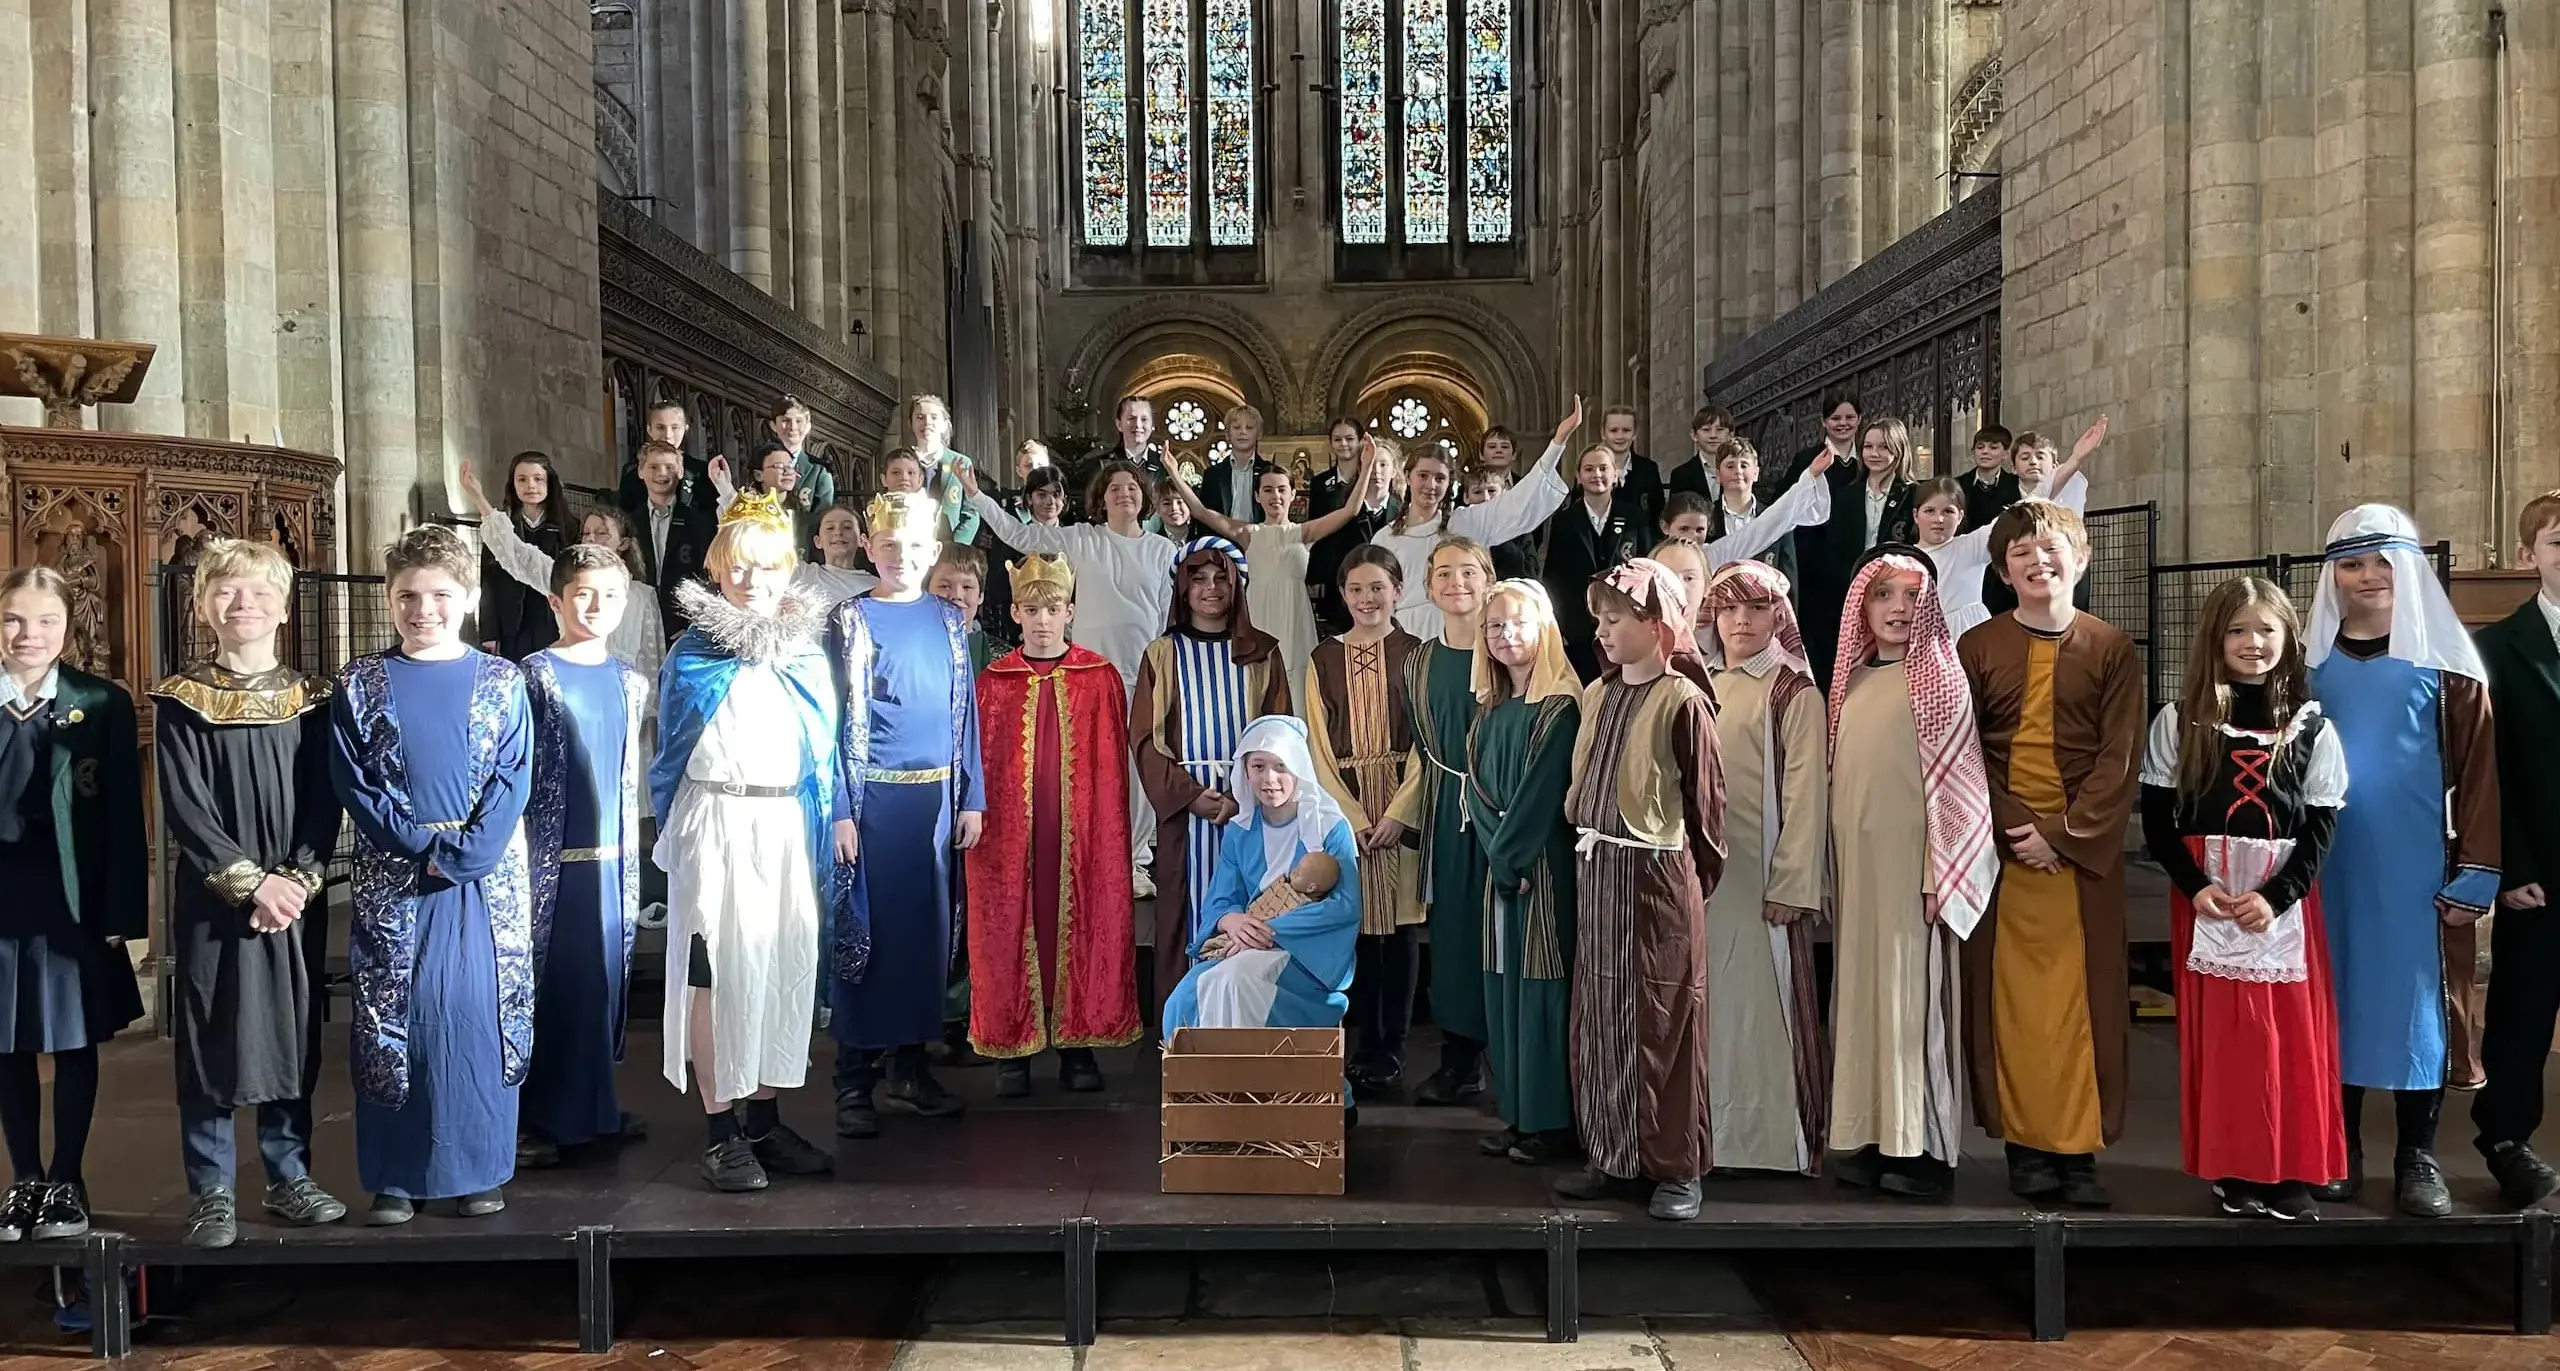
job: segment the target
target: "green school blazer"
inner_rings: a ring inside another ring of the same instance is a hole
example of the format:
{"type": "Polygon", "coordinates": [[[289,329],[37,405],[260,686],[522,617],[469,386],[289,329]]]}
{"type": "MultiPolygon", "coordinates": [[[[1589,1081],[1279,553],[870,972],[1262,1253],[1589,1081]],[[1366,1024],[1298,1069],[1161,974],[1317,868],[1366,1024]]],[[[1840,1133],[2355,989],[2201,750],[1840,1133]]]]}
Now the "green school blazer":
{"type": "Polygon", "coordinates": [[[131,697],[116,683],[64,665],[60,671],[48,744],[52,810],[66,900],[77,921],[98,937],[136,939],[147,937],[150,866],[147,852],[138,757],[137,718],[131,697]]]}

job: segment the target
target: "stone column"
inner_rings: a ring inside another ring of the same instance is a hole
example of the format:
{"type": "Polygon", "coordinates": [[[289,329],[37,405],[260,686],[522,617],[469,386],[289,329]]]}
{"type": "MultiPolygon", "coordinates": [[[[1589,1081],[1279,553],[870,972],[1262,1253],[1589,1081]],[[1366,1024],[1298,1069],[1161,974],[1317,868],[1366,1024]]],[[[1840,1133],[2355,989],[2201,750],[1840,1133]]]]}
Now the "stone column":
{"type": "Polygon", "coordinates": [[[2505,139],[2507,144],[2504,192],[2499,201],[2503,224],[2503,392],[2509,398],[2503,418],[2508,524],[2499,534],[2510,545],[2516,540],[2512,517],[2532,494],[2560,486],[2560,235],[2550,232],[2548,206],[2560,205],[2560,121],[2530,115],[2560,106],[2560,9],[2545,5],[2511,7],[2507,18],[2505,139]]]}
{"type": "Polygon", "coordinates": [[[821,188],[824,140],[820,126],[821,109],[818,54],[818,10],[827,0],[790,0],[790,70],[793,107],[790,148],[793,173],[793,258],[795,270],[794,303],[804,317],[823,325],[827,317],[825,219],[821,188]]]}
{"type": "MultiPolygon", "coordinates": [[[[0,198],[0,331],[42,332],[40,279],[36,111],[34,33],[30,0],[0,0],[0,185],[24,187],[27,192],[0,198]]],[[[0,422],[30,425],[43,423],[41,404],[29,399],[0,399],[0,422]]]]}
{"type": "Polygon", "coordinates": [[[1745,332],[1754,275],[1752,255],[1758,236],[1754,193],[1765,184],[1766,169],[1759,160],[1764,144],[1765,85],[1758,84],[1763,67],[1752,63],[1749,18],[1763,11],[1759,0],[1718,0],[1717,60],[1720,67],[1716,121],[1720,140],[1720,219],[1719,258],[1713,284],[1717,298],[1713,352],[1720,352],[1745,332]]]}
{"type": "Polygon", "coordinates": [[[276,363],[275,221],[269,3],[265,0],[197,0],[173,7],[182,319],[189,432],[231,440],[269,441],[277,422],[276,363]]]}
{"type": "Polygon", "coordinates": [[[35,151],[38,283],[41,332],[78,337],[96,336],[95,223],[91,210],[90,164],[93,140],[87,0],[35,4],[31,24],[35,151]]]}
{"type": "Polygon", "coordinates": [[[1821,112],[1818,289],[1842,278],[1862,259],[1864,239],[1864,160],[1866,109],[1864,94],[1864,0],[1821,0],[1820,57],[1821,80],[1816,103],[1821,112]]]}
{"type": "Polygon", "coordinates": [[[1860,122],[1862,232],[1858,252],[1859,261],[1874,255],[1903,232],[1896,193],[1903,167],[1901,141],[1911,129],[1902,104],[1902,81],[1908,73],[1908,51],[1904,45],[1897,0],[1863,0],[1860,21],[1864,44],[1858,78],[1866,115],[1860,122]]]}
{"type": "Polygon", "coordinates": [[[274,284],[277,424],[286,446],[324,452],[346,452],[339,419],[340,365],[338,257],[334,208],[337,175],[334,94],[334,44],[328,0],[272,0],[273,102],[272,135],[275,190],[274,284]]]}
{"type": "Polygon", "coordinates": [[[730,38],[733,60],[730,117],[734,143],[728,265],[751,284],[768,292],[774,288],[772,212],[773,184],[769,66],[767,55],[769,23],[766,0],[736,0],[730,15],[730,38]]]}
{"type": "MultiPolygon", "coordinates": [[[[1807,5],[1819,0],[1756,0],[1771,15],[1769,61],[1759,63],[1760,43],[1754,38],[1755,63],[1762,71],[1775,66],[1775,106],[1770,159],[1764,164],[1771,172],[1772,234],[1768,262],[1770,290],[1764,297],[1755,286],[1751,314],[1754,330],[1792,308],[1802,296],[1805,213],[1803,191],[1807,176],[1802,154],[1807,135],[1807,107],[1803,76],[1805,65],[1804,19],[1807,5]]],[[[1761,258],[1755,243],[1755,267],[1761,258]]]]}
{"type": "Polygon", "coordinates": [[[1599,0],[1600,21],[1591,64],[1598,95],[1596,229],[1589,233],[1598,289],[1598,325],[1592,376],[1604,403],[1626,400],[1625,341],[1629,329],[1624,278],[1633,266],[1636,247],[1632,226],[1624,213],[1627,140],[1633,122],[1628,109],[1635,77],[1629,73],[1625,41],[1629,0],[1599,0]]]}
{"type": "Polygon", "coordinates": [[[2320,442],[2324,480],[2318,504],[2329,512],[2368,499],[2408,506],[2413,498],[2409,457],[2411,205],[2409,199],[2411,0],[2374,0],[2362,6],[2304,5],[2316,25],[2321,120],[2318,137],[2321,185],[2319,300],[2320,442]]]}
{"type": "Polygon", "coordinates": [[[2254,550],[2260,439],[2258,425],[2260,204],[2258,157],[2259,16],[2257,0],[2229,0],[2194,10],[2189,44],[2188,269],[2188,431],[2192,463],[2182,496],[2171,508],[2184,516],[2189,549],[2254,550]]]}
{"type": "Polygon", "coordinates": [[[872,189],[870,171],[872,151],[869,0],[843,0],[837,39],[838,98],[841,124],[840,166],[844,293],[848,332],[854,319],[863,321],[863,335],[850,341],[858,355],[869,356],[875,339],[873,310],[872,189]]]}
{"type": "Polygon", "coordinates": [[[334,0],[337,223],[344,401],[347,533],[341,543],[348,566],[368,566],[408,524],[419,476],[419,394],[413,307],[416,293],[411,216],[408,84],[403,0],[334,0]]]}
{"type": "Polygon", "coordinates": [[[2491,237],[2495,159],[2491,113],[2492,48],[2485,7],[2462,0],[2417,0],[2414,29],[2413,188],[2414,192],[2412,453],[2415,516],[2429,537],[2452,538],[2459,563],[2474,567],[2486,564],[2514,540],[2512,531],[2492,528],[2491,391],[2496,375],[2491,336],[2491,237]]]}
{"type": "Polygon", "coordinates": [[[1689,170],[1684,220],[1689,237],[1688,256],[1678,264],[1688,286],[1672,328],[1656,324],[1656,334],[1678,340],[1670,373],[1657,375],[1653,388],[1656,403],[1666,415],[1676,408],[1680,416],[1667,427],[1665,443],[1685,434],[1685,416],[1696,403],[1703,364],[1712,355],[1719,324],[1717,288],[1723,241],[1723,195],[1725,127],[1720,117],[1723,88],[1729,83],[1722,65],[1724,53],[1719,0],[1694,0],[1685,21],[1674,28],[1675,91],[1684,97],[1665,106],[1685,121],[1668,125],[1658,117],[1651,137],[1668,142],[1675,160],[1689,170]]]}
{"type": "Polygon", "coordinates": [[[822,289],[825,305],[820,323],[829,336],[841,343],[847,340],[847,307],[845,285],[843,150],[845,112],[841,102],[841,33],[843,19],[839,0],[816,0],[816,24],[819,151],[819,204],[824,261],[822,289]]]}
{"type": "Polygon", "coordinates": [[[764,64],[768,104],[768,129],[772,279],[769,292],[785,307],[795,307],[797,280],[795,191],[797,174],[795,130],[797,108],[793,90],[791,33],[795,20],[794,8],[801,0],[765,0],[766,40],[759,57],[764,64]]]}
{"type": "Polygon", "coordinates": [[[98,330],[105,337],[156,343],[159,350],[135,404],[100,410],[101,427],[155,433],[184,434],[183,384],[186,376],[180,289],[171,10],[165,0],[89,0],[90,102],[93,132],[92,175],[98,330]]]}
{"type": "Polygon", "coordinates": [[[887,0],[873,0],[869,21],[871,170],[868,184],[872,211],[872,286],[871,315],[875,362],[896,378],[902,367],[903,321],[900,130],[907,104],[905,80],[898,63],[899,20],[887,0]]]}
{"type": "Polygon", "coordinates": [[[2319,386],[2316,362],[2320,315],[2312,308],[2318,271],[2317,226],[2321,193],[2316,145],[2320,93],[2311,46],[2299,40],[2309,21],[2301,0],[2256,0],[2243,11],[2253,17],[2258,72],[2255,113],[2258,199],[2257,448],[2257,541],[2223,544],[2234,553],[2317,547],[2335,510],[2323,510],[2320,499],[2319,386]]]}

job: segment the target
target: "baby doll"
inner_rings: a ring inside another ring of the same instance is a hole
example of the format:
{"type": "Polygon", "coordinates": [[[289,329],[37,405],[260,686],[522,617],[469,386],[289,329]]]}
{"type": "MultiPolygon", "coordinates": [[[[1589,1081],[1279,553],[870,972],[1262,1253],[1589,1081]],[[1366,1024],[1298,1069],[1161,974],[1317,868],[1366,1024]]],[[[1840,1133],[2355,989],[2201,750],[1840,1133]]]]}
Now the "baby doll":
{"type": "MultiPolygon", "coordinates": [[[[1323,850],[1306,853],[1284,876],[1274,880],[1260,892],[1244,912],[1250,918],[1267,921],[1322,898],[1333,890],[1340,877],[1339,863],[1323,850]]],[[[1208,959],[1224,958],[1231,948],[1224,933],[1210,938],[1203,946],[1203,956],[1208,959]]]]}

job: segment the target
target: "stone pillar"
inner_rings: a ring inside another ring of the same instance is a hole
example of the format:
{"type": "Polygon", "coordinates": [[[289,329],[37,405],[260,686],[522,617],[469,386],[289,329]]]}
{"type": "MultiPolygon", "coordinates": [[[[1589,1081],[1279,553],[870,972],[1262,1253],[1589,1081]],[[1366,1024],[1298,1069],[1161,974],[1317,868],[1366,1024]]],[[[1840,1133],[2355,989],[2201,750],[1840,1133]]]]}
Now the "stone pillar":
{"type": "MultiPolygon", "coordinates": [[[[0,0],[0,185],[24,187],[29,192],[0,198],[0,331],[41,332],[38,195],[35,61],[31,0],[0,0]]],[[[35,425],[43,422],[41,405],[32,399],[0,399],[0,423],[35,425]]]]}
{"type": "MultiPolygon", "coordinates": [[[[1758,291],[1756,273],[1751,315],[1754,330],[1792,308],[1802,295],[1805,224],[1804,186],[1807,178],[1802,152],[1807,135],[1806,94],[1802,78],[1805,65],[1804,18],[1806,5],[1818,0],[1755,0],[1771,16],[1769,62],[1759,64],[1762,70],[1775,66],[1775,107],[1770,158],[1765,164],[1771,174],[1772,234],[1768,259],[1769,289],[1765,296],[1758,291]]],[[[1754,37],[1755,60],[1761,50],[1754,37]]],[[[1755,243],[1755,267],[1761,259],[1755,243]]]]}
{"type": "Polygon", "coordinates": [[[1816,99],[1821,115],[1818,279],[1813,283],[1816,290],[1843,277],[1861,260],[1864,241],[1864,161],[1865,133],[1863,0],[1820,0],[1820,85],[1816,99]]]}
{"type": "Polygon", "coordinates": [[[275,194],[274,284],[277,424],[286,446],[308,451],[347,452],[339,420],[340,366],[338,254],[334,207],[337,180],[334,42],[328,0],[272,0],[273,102],[272,135],[275,194]]]}
{"type": "Polygon", "coordinates": [[[418,376],[413,311],[416,292],[411,216],[408,84],[403,0],[334,0],[336,171],[344,395],[347,533],[341,545],[348,566],[368,565],[408,526],[420,473],[418,376]]]}
{"type": "Polygon", "coordinates": [[[2195,545],[2248,553],[2314,547],[2323,539],[2330,513],[2321,506],[2320,385],[2316,364],[2320,317],[2313,308],[2318,268],[2317,227],[2321,194],[2316,144],[2320,93],[2311,46],[2298,40],[2308,21],[2301,0],[2257,0],[2245,11],[2253,17],[2258,76],[2255,113],[2258,199],[2257,444],[2257,540],[2195,545]]]}
{"type": "Polygon", "coordinates": [[[2492,140],[2491,39],[2485,7],[2463,0],[2417,0],[2414,27],[2413,185],[2415,204],[2413,275],[2412,470],[2416,516],[2429,537],[2451,538],[2460,564],[2477,567],[2498,556],[2514,534],[2493,528],[2491,390],[2495,380],[2491,308],[2491,239],[2495,154],[2492,140]]]}
{"type": "Polygon", "coordinates": [[[820,237],[823,243],[824,263],[822,288],[825,305],[820,323],[829,336],[840,343],[847,341],[847,306],[844,274],[845,260],[843,154],[845,111],[842,103],[841,36],[844,19],[838,0],[816,0],[817,89],[821,107],[818,113],[820,237]]]}
{"type": "MultiPolygon", "coordinates": [[[[1656,374],[1652,390],[1658,411],[1679,416],[1656,430],[1664,435],[1655,450],[1678,450],[1668,445],[1685,434],[1685,418],[1699,395],[1701,370],[1713,351],[1719,326],[1718,267],[1722,259],[1725,127],[1720,118],[1723,88],[1729,83],[1721,65],[1724,54],[1719,0],[1694,0],[1684,23],[1675,22],[1671,61],[1676,65],[1674,90],[1683,97],[1666,107],[1679,115],[1678,123],[1656,118],[1651,138],[1669,143],[1672,163],[1688,168],[1685,221],[1689,241],[1686,256],[1676,263],[1688,289],[1676,302],[1677,319],[1656,324],[1655,335],[1673,340],[1669,368],[1656,374]]],[[[1657,258],[1666,245],[1656,242],[1657,258]]]]}
{"type": "Polygon", "coordinates": [[[773,184],[770,73],[767,51],[769,27],[768,0],[736,0],[729,19],[733,66],[729,109],[734,145],[732,160],[735,167],[731,200],[728,265],[752,285],[771,292],[775,283],[772,222],[773,184]]]}
{"type": "Polygon", "coordinates": [[[91,212],[90,164],[92,149],[88,0],[48,3],[34,6],[31,25],[35,147],[38,282],[41,332],[78,337],[96,336],[95,221],[91,212]]]}
{"type": "Polygon", "coordinates": [[[905,81],[898,63],[899,19],[888,0],[874,0],[869,16],[871,170],[868,184],[872,210],[872,288],[871,315],[875,362],[897,379],[902,366],[903,319],[900,134],[907,103],[905,81]]]}
{"type": "Polygon", "coordinates": [[[869,356],[876,339],[874,276],[871,158],[873,143],[871,119],[869,0],[844,0],[837,40],[838,99],[841,116],[840,164],[844,291],[848,332],[854,319],[862,321],[863,335],[850,341],[858,355],[869,356]]]}
{"type": "Polygon", "coordinates": [[[1599,0],[1600,21],[1591,64],[1598,93],[1596,231],[1589,232],[1598,290],[1598,326],[1592,377],[1605,402],[1626,400],[1625,340],[1628,330],[1624,277],[1633,266],[1636,244],[1624,211],[1627,135],[1632,122],[1628,109],[1634,77],[1626,70],[1624,39],[1629,0],[1599,0]]]}
{"type": "Polygon", "coordinates": [[[823,139],[820,128],[820,90],[818,78],[818,9],[825,0],[787,0],[790,20],[790,82],[793,107],[790,144],[792,169],[794,304],[804,317],[822,325],[826,319],[824,211],[821,192],[823,139]]]}
{"type": "Polygon", "coordinates": [[[156,343],[159,350],[135,404],[100,410],[101,427],[153,433],[185,433],[183,386],[186,375],[180,289],[171,10],[165,0],[89,0],[90,102],[94,143],[90,168],[95,228],[97,327],[103,337],[156,343]]]}
{"type": "Polygon", "coordinates": [[[2560,235],[2550,231],[2551,217],[2560,210],[2560,107],[2560,9],[2539,5],[2510,7],[2507,22],[2504,137],[2507,145],[2504,190],[2499,202],[2503,223],[2503,390],[2509,401],[2503,415],[2507,525],[2497,531],[2507,544],[2515,543],[2514,517],[2533,494],[2560,486],[2560,235]]]}
{"type": "Polygon", "coordinates": [[[198,0],[173,7],[182,321],[188,430],[199,435],[239,441],[270,441],[277,423],[276,366],[275,217],[269,0],[198,0]]]}
{"type": "Polygon", "coordinates": [[[1752,63],[1751,17],[1763,12],[1760,0],[1719,0],[1716,60],[1720,67],[1716,125],[1720,140],[1720,220],[1719,257],[1712,284],[1717,301],[1712,350],[1718,352],[1742,336],[1748,325],[1750,296],[1754,286],[1753,250],[1760,240],[1753,194],[1765,185],[1765,166],[1758,160],[1763,148],[1767,99],[1754,99],[1755,89],[1765,96],[1766,85],[1755,85],[1766,65],[1752,63]]]}
{"type": "Polygon", "coordinates": [[[1902,102],[1904,80],[1908,74],[1909,52],[1904,44],[1899,0],[1863,0],[1860,29],[1865,36],[1865,51],[1861,55],[1859,78],[1867,115],[1860,123],[1863,234],[1859,245],[1859,261],[1872,256],[1904,232],[1897,195],[1903,166],[1902,145],[1912,126],[1902,102]]]}
{"type": "Polygon", "coordinates": [[[769,291],[785,307],[795,307],[797,282],[795,189],[797,161],[795,139],[796,102],[793,95],[791,38],[796,0],[765,0],[766,40],[757,58],[763,62],[767,93],[772,279],[769,291]]]}
{"type": "Polygon", "coordinates": [[[2411,0],[2373,0],[2364,5],[2304,5],[2316,25],[2321,120],[2318,141],[2321,188],[2319,300],[2320,448],[2326,478],[2319,503],[2328,512],[2362,501],[2412,502],[2408,400],[2411,380],[2408,330],[2412,217],[2409,199],[2411,0]]]}
{"type": "Polygon", "coordinates": [[[2228,0],[2192,11],[2188,169],[2188,434],[2193,465],[2173,507],[2186,521],[2189,548],[2254,549],[2260,443],[2258,427],[2260,205],[2258,159],[2259,14],[2257,0],[2228,0]]]}

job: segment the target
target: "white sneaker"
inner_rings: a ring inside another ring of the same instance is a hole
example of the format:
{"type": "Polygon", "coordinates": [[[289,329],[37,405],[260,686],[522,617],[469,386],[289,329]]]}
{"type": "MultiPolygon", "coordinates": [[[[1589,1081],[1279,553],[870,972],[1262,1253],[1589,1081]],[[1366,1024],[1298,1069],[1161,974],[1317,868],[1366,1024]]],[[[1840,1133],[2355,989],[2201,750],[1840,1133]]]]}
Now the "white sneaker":
{"type": "Polygon", "coordinates": [[[1148,869],[1143,864],[1133,867],[1132,880],[1133,897],[1139,899],[1153,899],[1157,892],[1148,869]]]}

